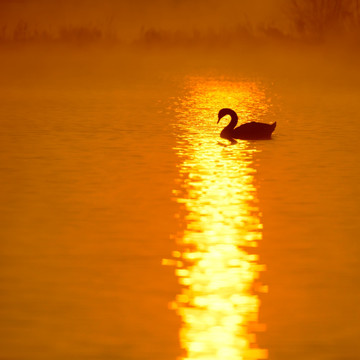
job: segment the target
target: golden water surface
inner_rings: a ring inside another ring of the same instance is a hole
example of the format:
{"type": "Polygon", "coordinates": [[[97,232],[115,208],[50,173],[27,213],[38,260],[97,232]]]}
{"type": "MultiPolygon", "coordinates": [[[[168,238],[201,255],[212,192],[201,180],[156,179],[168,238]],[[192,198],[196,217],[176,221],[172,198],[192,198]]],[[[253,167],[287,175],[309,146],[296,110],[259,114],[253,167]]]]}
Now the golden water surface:
{"type": "Polygon", "coordinates": [[[0,144],[0,358],[18,360],[108,360],[121,359],[144,360],[256,360],[313,360],[358,359],[360,351],[359,334],[360,222],[360,177],[358,136],[360,129],[360,90],[355,80],[349,87],[333,72],[325,83],[304,77],[305,70],[291,77],[251,73],[237,63],[230,66],[226,57],[220,68],[183,69],[179,59],[166,71],[167,60],[151,65],[139,57],[122,60],[123,55],[102,62],[85,52],[81,55],[67,53],[60,50],[47,57],[35,52],[31,57],[2,53],[0,75],[0,144]],[[240,121],[278,122],[271,141],[239,141],[234,146],[218,136],[230,118],[224,118],[217,124],[217,113],[223,107],[230,107],[237,111],[240,121]]]}
{"type": "Polygon", "coordinates": [[[194,360],[201,359],[237,360],[242,359],[267,359],[267,351],[257,344],[256,333],[265,330],[265,325],[259,321],[260,300],[258,295],[268,289],[261,283],[260,274],[265,268],[257,254],[258,243],[262,240],[262,228],[261,217],[254,180],[254,157],[257,151],[256,144],[242,141],[235,147],[219,142],[216,133],[221,129],[213,125],[217,119],[213,117],[221,107],[229,107],[235,109],[244,118],[254,121],[256,113],[268,111],[264,93],[255,82],[243,82],[217,81],[200,78],[188,78],[187,93],[177,102],[180,132],[176,149],[181,160],[179,166],[180,176],[178,186],[174,191],[175,200],[180,204],[182,211],[178,216],[184,227],[176,237],[178,247],[173,253],[177,277],[182,289],[171,306],[181,317],[180,341],[185,353],[182,359],[194,360]]]}

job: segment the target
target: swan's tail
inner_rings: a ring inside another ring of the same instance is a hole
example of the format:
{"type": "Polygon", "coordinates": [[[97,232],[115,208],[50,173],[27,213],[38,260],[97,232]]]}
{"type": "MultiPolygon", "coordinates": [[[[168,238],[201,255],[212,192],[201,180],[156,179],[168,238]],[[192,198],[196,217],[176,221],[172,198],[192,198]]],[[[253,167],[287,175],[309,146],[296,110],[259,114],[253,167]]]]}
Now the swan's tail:
{"type": "Polygon", "coordinates": [[[272,132],[275,130],[276,126],[277,123],[275,122],[272,124],[271,125],[272,132]]]}

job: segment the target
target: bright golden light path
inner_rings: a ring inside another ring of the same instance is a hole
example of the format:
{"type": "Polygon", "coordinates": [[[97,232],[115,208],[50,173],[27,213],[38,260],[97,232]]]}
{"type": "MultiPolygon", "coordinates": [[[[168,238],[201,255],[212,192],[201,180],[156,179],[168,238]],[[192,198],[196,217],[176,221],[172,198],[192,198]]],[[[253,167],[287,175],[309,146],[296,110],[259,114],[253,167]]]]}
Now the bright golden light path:
{"type": "MultiPolygon", "coordinates": [[[[264,268],[259,262],[256,250],[258,242],[262,237],[262,229],[254,184],[253,154],[257,151],[255,145],[242,140],[234,146],[224,146],[226,141],[219,138],[220,126],[216,125],[218,111],[223,107],[235,108],[241,118],[248,120],[256,119],[256,115],[267,108],[264,94],[255,83],[221,81],[193,78],[189,80],[186,96],[177,101],[176,108],[179,120],[177,131],[180,135],[176,150],[180,159],[179,169],[180,175],[178,188],[174,190],[174,199],[182,205],[178,220],[183,223],[183,231],[177,236],[178,248],[173,254],[177,278],[183,289],[171,306],[181,316],[183,324],[180,333],[180,342],[186,353],[181,359],[185,360],[230,360],[267,359],[267,351],[258,347],[255,333],[264,330],[264,326],[258,323],[259,305],[259,293],[267,290],[259,281],[259,274],[264,268]]],[[[223,119],[221,124],[225,127],[227,119],[223,119]]]]}

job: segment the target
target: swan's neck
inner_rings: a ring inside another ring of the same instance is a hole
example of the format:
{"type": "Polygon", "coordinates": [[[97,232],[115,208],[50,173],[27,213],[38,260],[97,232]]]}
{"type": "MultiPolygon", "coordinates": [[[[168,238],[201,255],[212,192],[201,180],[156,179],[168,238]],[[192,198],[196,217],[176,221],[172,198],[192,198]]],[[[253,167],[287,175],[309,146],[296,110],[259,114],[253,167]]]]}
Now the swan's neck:
{"type": "Polygon", "coordinates": [[[230,129],[234,129],[238,122],[238,117],[236,113],[234,112],[236,111],[229,110],[227,115],[230,115],[231,116],[231,120],[229,124],[225,127],[230,130],[230,129]]]}
{"type": "Polygon", "coordinates": [[[223,138],[231,140],[233,136],[233,131],[238,122],[238,117],[234,110],[228,109],[224,109],[225,111],[221,115],[223,116],[230,115],[231,119],[230,123],[221,131],[220,136],[223,138]]]}

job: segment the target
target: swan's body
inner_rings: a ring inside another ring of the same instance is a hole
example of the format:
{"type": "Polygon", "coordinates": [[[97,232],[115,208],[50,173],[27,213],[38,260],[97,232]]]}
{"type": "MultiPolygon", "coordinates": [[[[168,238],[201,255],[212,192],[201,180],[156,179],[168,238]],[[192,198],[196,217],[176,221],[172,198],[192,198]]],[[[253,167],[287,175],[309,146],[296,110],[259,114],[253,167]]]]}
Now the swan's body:
{"type": "Polygon", "coordinates": [[[235,127],[238,122],[238,117],[235,111],[231,109],[225,108],[219,111],[218,116],[218,123],[223,116],[229,115],[231,116],[231,120],[229,124],[221,131],[220,135],[221,137],[229,140],[234,139],[252,140],[263,139],[270,139],[272,133],[275,129],[276,125],[276,121],[272,124],[268,124],[256,122],[251,122],[243,124],[236,128],[235,127]]]}

